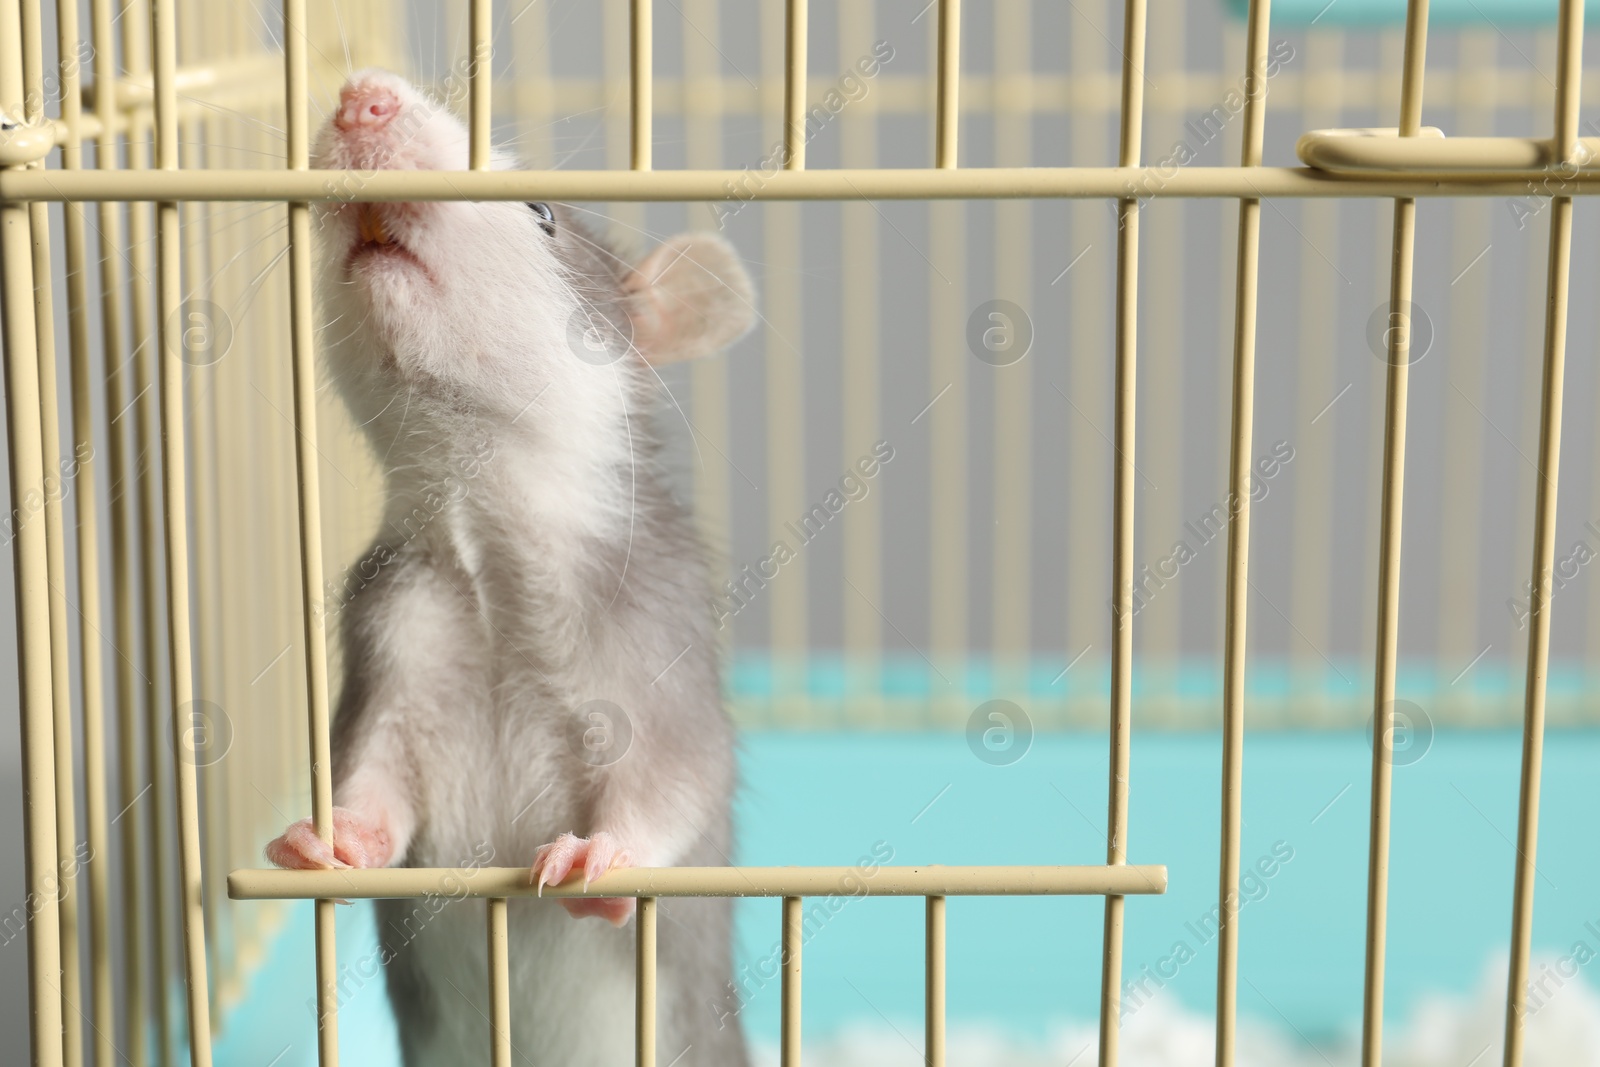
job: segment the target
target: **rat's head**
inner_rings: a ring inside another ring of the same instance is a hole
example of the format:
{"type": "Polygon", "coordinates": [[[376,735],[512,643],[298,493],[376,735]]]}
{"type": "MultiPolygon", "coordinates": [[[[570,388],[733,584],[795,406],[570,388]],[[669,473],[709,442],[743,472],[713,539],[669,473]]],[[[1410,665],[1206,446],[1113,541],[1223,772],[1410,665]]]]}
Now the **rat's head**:
{"type": "MultiPolygon", "coordinates": [[[[324,321],[322,342],[334,373],[363,423],[397,393],[440,397],[480,418],[538,416],[539,410],[597,406],[643,377],[645,365],[713,352],[745,332],[753,318],[750,283],[731,248],[711,235],[684,235],[662,244],[635,265],[623,261],[587,232],[576,209],[555,203],[473,202],[360,203],[344,200],[318,206],[319,283],[324,321]]],[[[351,76],[314,144],[313,167],[360,172],[380,170],[465,170],[468,164],[469,133],[449,111],[396,75],[371,69],[351,76]]],[[[496,152],[492,166],[510,168],[515,160],[496,152]]],[[[360,195],[358,175],[339,193],[360,195]]]]}

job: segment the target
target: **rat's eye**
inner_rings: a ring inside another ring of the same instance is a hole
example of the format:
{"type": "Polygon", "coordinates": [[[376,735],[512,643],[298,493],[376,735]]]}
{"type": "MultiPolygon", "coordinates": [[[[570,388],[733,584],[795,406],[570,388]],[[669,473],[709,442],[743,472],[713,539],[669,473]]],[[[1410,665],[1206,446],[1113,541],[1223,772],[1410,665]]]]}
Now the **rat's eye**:
{"type": "Polygon", "coordinates": [[[555,232],[554,215],[547,203],[541,202],[534,202],[526,204],[540,220],[540,226],[549,236],[554,236],[555,232]]]}

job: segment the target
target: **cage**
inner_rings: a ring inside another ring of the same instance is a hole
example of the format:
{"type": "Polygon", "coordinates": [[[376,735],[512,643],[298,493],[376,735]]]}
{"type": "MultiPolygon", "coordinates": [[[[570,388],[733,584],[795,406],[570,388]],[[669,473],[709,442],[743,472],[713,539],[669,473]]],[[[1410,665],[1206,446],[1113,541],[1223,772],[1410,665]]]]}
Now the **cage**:
{"type": "Polygon", "coordinates": [[[0,973],[26,987],[5,1009],[39,1065],[396,1063],[369,900],[468,899],[488,939],[481,1062],[514,1064],[506,910],[528,891],[524,868],[289,873],[264,869],[262,845],[302,814],[331,834],[330,710],[342,677],[337,619],[382,520],[382,465],[318,367],[309,205],[427,199],[590,204],[629,245],[687,228],[723,232],[757,273],[760,324],[724,355],[662,370],[671,481],[711,551],[726,703],[744,737],[739,849],[725,870],[614,871],[603,890],[638,897],[635,1062],[675,1064],[691,1051],[655,1045],[657,909],[678,894],[742,897],[730,1001],[762,1059],[813,1063],[1426,1063],[1595,1063],[1600,1007],[1583,970],[1600,942],[1584,813],[1594,809],[1600,592],[1587,568],[1599,549],[1600,435],[1562,410],[1600,388],[1585,346],[1594,244],[1573,239],[1600,135],[1582,120],[1583,2],[1307,0],[1205,2],[506,0],[249,4],[192,0],[0,1],[0,178],[10,510],[21,791],[0,973]],[[401,71],[469,125],[473,166],[460,172],[363,173],[308,170],[310,137],[354,69],[401,71]],[[488,145],[511,146],[526,169],[488,170],[488,145]]]}

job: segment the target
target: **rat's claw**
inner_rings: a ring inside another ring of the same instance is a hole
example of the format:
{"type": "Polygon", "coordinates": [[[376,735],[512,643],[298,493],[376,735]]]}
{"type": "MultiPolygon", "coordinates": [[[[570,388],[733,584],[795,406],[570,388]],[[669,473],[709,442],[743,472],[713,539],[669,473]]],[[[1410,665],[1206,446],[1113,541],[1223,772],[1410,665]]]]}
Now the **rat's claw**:
{"type": "Polygon", "coordinates": [[[537,883],[536,895],[541,895],[545,885],[559,885],[566,879],[579,855],[588,844],[586,840],[566,832],[553,841],[538,848],[530,872],[530,880],[537,883]]]}
{"type": "MultiPolygon", "coordinates": [[[[560,885],[578,867],[584,887],[610,870],[633,865],[631,858],[611,834],[601,831],[586,839],[567,832],[537,850],[530,872],[530,880],[536,884],[540,896],[545,885],[560,885]]],[[[574,917],[598,916],[620,925],[634,912],[634,898],[584,898],[562,899],[561,903],[574,917]]]]}
{"type": "Polygon", "coordinates": [[[613,836],[604,832],[597,832],[589,841],[587,853],[584,864],[584,885],[587,890],[588,883],[600,877],[612,868],[630,866],[631,860],[628,853],[620,847],[613,836]]]}

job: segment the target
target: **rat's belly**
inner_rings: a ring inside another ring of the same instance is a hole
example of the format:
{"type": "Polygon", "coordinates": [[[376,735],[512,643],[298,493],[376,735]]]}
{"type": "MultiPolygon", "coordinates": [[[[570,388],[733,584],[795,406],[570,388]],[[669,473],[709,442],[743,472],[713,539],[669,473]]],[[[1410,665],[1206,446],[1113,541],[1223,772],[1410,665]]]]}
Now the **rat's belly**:
{"type": "MultiPolygon", "coordinates": [[[[574,919],[554,901],[523,899],[508,901],[509,972],[514,1064],[560,1064],[564,1067],[614,1067],[634,1062],[635,928],[633,922],[620,929],[595,919],[574,919]]],[[[390,995],[407,1067],[450,1067],[486,1061],[490,1037],[485,903],[481,900],[436,898],[432,901],[379,901],[378,916],[390,995]]],[[[748,1063],[731,979],[728,940],[731,911],[728,900],[663,899],[658,945],[657,1044],[663,1062],[678,1062],[681,1067],[745,1067],[748,1063]]]]}
{"type": "MultiPolygon", "coordinates": [[[[508,909],[513,1059],[517,1063],[558,1063],[581,1067],[626,1064],[633,1058],[634,937],[632,928],[618,929],[597,921],[576,921],[553,901],[511,900],[508,909]]],[[[485,903],[462,898],[426,905],[420,918],[416,901],[384,901],[379,907],[379,924],[384,936],[389,990],[407,1067],[450,1067],[487,1060],[490,1038],[485,903]]]]}

